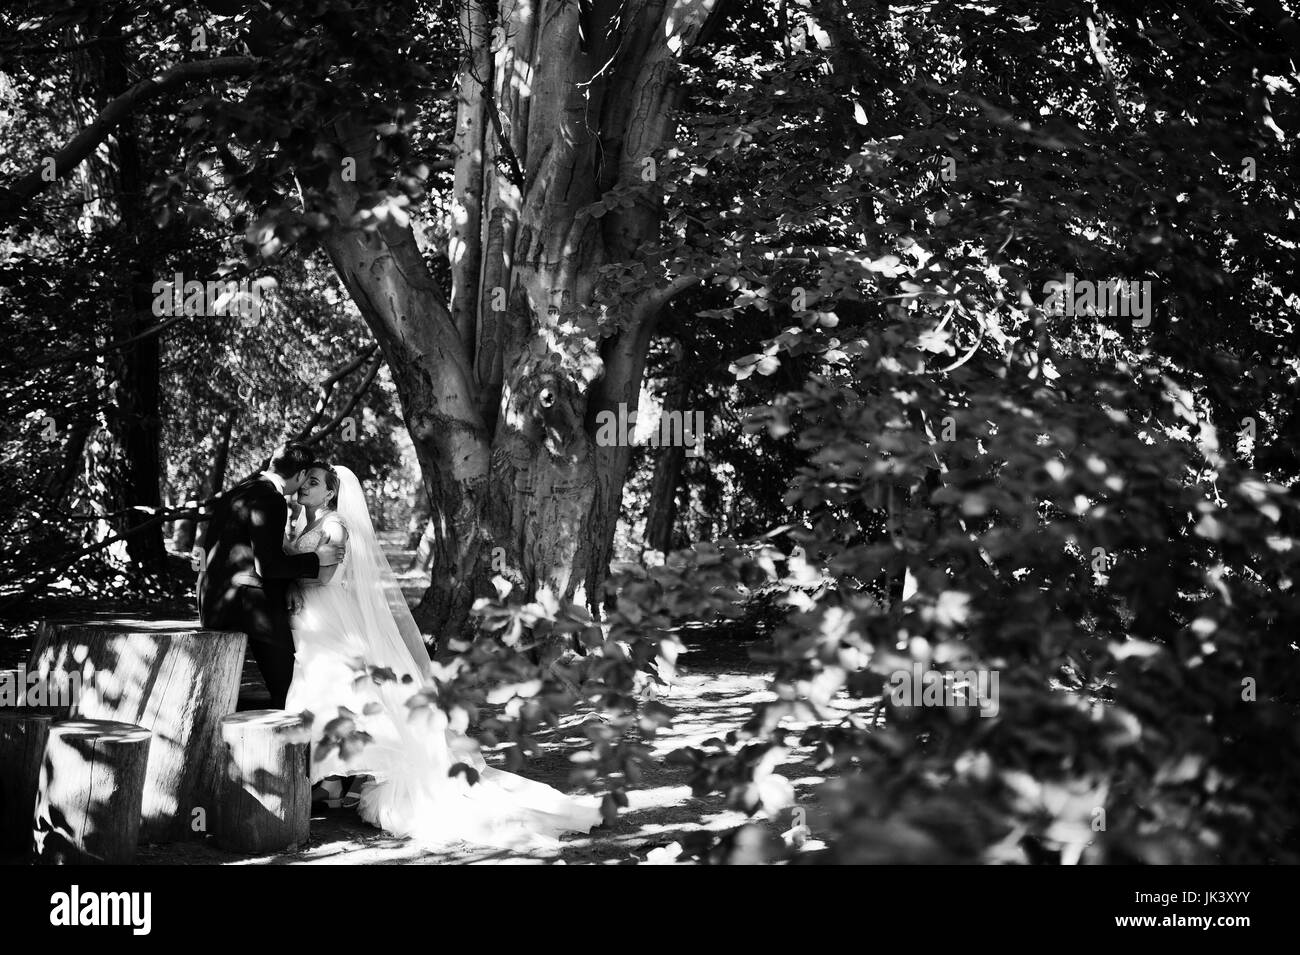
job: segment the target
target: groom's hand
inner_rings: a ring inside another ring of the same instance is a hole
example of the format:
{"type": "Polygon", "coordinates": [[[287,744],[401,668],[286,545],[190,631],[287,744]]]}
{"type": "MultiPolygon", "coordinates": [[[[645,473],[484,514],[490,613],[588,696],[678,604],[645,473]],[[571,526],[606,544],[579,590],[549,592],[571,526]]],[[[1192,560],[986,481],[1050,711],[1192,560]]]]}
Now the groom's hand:
{"type": "Polygon", "coordinates": [[[317,548],[315,552],[318,558],[321,567],[330,566],[339,563],[343,559],[345,552],[345,546],[341,543],[336,543],[326,542],[317,548]]]}

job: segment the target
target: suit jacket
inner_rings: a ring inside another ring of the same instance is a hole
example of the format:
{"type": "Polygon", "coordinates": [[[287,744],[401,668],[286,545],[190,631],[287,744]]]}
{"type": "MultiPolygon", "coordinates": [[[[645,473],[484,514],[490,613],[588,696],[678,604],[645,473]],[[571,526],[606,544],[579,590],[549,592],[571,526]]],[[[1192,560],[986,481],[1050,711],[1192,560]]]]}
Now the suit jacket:
{"type": "Polygon", "coordinates": [[[287,611],[287,591],[290,579],[316,577],[320,569],[319,558],[313,553],[288,555],[283,552],[283,543],[288,511],[285,500],[271,481],[261,477],[254,477],[236,486],[217,504],[205,534],[206,561],[198,582],[198,598],[201,621],[207,626],[222,616],[222,610],[237,600],[239,587],[260,585],[271,608],[287,611]]]}

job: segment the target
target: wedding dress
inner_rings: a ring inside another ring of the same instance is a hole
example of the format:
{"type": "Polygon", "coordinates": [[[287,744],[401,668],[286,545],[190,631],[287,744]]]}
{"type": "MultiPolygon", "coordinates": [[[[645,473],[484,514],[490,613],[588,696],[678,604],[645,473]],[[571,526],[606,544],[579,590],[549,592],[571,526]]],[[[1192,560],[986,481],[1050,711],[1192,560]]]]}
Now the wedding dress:
{"type": "Polygon", "coordinates": [[[384,830],[432,847],[463,842],[515,848],[555,846],[560,832],[587,832],[602,819],[596,802],[576,799],[540,783],[487,766],[473,740],[449,726],[446,713],[435,704],[411,707],[421,690],[433,697],[428,651],[376,539],[359,481],[348,468],[335,467],[339,480],[337,510],[286,543],[286,550],[301,553],[318,548],[331,523],[336,521],[346,538],[346,554],[329,582],[303,581],[300,603],[291,620],[297,657],[286,708],[311,713],[312,782],[334,775],[369,775],[375,778],[363,786],[357,811],[363,819],[384,830]],[[375,681],[372,668],[387,669],[397,678],[375,681]]]}

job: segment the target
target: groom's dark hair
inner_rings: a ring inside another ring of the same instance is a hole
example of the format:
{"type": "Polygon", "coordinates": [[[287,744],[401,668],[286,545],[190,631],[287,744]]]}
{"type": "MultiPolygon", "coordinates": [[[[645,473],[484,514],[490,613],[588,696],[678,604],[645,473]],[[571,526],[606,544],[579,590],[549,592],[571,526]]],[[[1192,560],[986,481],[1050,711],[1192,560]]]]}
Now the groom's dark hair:
{"type": "Polygon", "coordinates": [[[315,457],[314,451],[304,444],[294,442],[286,445],[277,451],[271,462],[271,469],[283,477],[291,477],[309,468],[315,457]]]}

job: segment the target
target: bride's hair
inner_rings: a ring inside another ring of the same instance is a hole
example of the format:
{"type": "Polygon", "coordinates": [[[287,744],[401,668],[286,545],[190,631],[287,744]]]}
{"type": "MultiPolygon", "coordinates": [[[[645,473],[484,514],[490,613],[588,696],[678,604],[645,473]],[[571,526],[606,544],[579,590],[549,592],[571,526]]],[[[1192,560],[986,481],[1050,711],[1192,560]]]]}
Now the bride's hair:
{"type": "Polygon", "coordinates": [[[333,466],[327,462],[319,460],[311,463],[307,466],[307,470],[320,469],[324,472],[327,490],[333,495],[328,505],[337,507],[339,483],[338,475],[333,466]]]}

